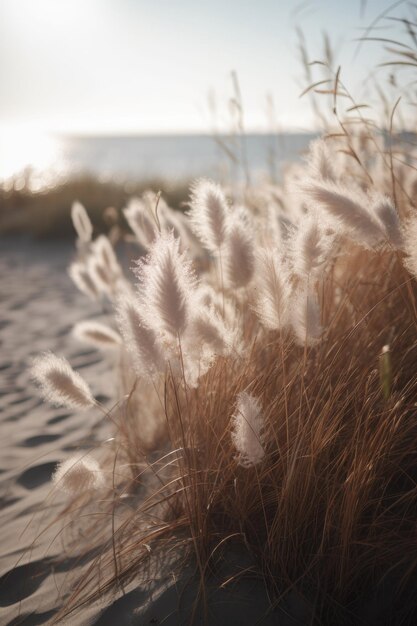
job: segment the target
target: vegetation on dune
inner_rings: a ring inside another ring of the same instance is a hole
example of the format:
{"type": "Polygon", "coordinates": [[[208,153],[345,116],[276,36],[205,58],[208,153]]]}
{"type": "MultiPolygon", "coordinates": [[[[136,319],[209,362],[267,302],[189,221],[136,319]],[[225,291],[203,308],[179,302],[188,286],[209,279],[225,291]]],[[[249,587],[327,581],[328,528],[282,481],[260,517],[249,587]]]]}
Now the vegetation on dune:
{"type": "Polygon", "coordinates": [[[73,238],[74,232],[70,218],[72,205],[75,199],[89,207],[89,215],[96,233],[107,233],[111,227],[118,224],[125,230],[126,226],[121,210],[132,195],[142,194],[148,189],[158,190],[163,188],[172,208],[181,209],[181,204],[186,196],[187,182],[181,182],[170,188],[162,181],[153,180],[137,183],[103,182],[91,176],[86,175],[78,177],[73,177],[38,191],[33,191],[28,183],[21,188],[13,184],[0,186],[0,235],[25,234],[40,238],[73,238]]]}
{"type": "MultiPolygon", "coordinates": [[[[115,309],[115,329],[96,322],[80,323],[74,331],[78,338],[119,354],[120,403],[106,415],[116,423],[112,471],[107,471],[113,515],[149,472],[158,482],[142,501],[118,518],[107,560],[112,572],[105,586],[128,579],[161,543],[163,538],[195,552],[202,576],[220,546],[241,544],[277,596],[294,587],[319,611],[349,606],[353,614],[386,577],[405,584],[412,579],[417,563],[414,552],[416,501],[415,341],[416,321],[415,248],[411,236],[417,219],[406,189],[415,181],[413,171],[404,169],[394,204],[390,194],[393,170],[384,165],[383,152],[374,153],[377,137],[348,136],[358,153],[358,160],[320,140],[312,144],[308,161],[291,169],[283,189],[253,191],[245,208],[232,202],[215,183],[203,180],[194,185],[188,215],[172,211],[160,197],[148,193],[130,203],[125,213],[141,249],[148,247],[148,255],[138,263],[136,288],[124,276],[109,241],[103,234],[93,240],[89,218],[80,203],[73,206],[73,220],[78,233],[78,257],[69,270],[74,281],[90,298],[109,298],[115,309]],[[366,174],[358,161],[369,163],[366,174]],[[378,179],[378,189],[368,181],[378,179]]],[[[35,364],[35,374],[53,399],[84,398],[86,392],[70,370],[63,382],[60,364],[54,377],[52,356],[35,364]]],[[[105,484],[98,482],[104,503],[105,484]]]]}
{"type": "MultiPolygon", "coordinates": [[[[308,608],[311,624],[414,623],[417,611],[414,587],[416,574],[417,464],[416,376],[417,269],[414,146],[395,130],[395,106],[388,119],[388,141],[347,92],[336,69],[326,91],[332,98],[335,124],[310,146],[306,161],[287,166],[281,186],[248,187],[238,196],[205,179],[193,184],[187,214],[173,211],[161,196],[148,192],[131,201],[123,213],[139,244],[135,285],[124,276],[109,239],[102,235],[94,239],[87,214],[79,203],[72,210],[78,237],[78,255],[69,272],[79,288],[93,299],[107,298],[114,307],[114,328],[91,322],[75,330],[77,337],[118,354],[119,403],[105,414],[115,424],[114,440],[95,453],[102,466],[85,463],[79,471],[85,486],[66,510],[70,516],[78,505],[95,512],[93,525],[102,516],[101,551],[69,599],[69,610],[110,589],[120,587],[157,563],[161,553],[193,555],[201,582],[199,601],[204,602],[204,582],[230,544],[252,557],[250,571],[265,581],[273,607],[295,591],[308,608]],[[339,104],[341,96],[348,103],[342,116],[339,104]]],[[[85,395],[85,387],[65,393],[58,375],[43,379],[54,362],[49,354],[33,370],[52,399],[85,395]]],[[[65,362],[67,377],[75,387],[78,379],[65,362]]],[[[56,487],[65,482],[65,466],[56,475],[56,487]]],[[[237,568],[232,580],[249,573],[237,568]]]]}

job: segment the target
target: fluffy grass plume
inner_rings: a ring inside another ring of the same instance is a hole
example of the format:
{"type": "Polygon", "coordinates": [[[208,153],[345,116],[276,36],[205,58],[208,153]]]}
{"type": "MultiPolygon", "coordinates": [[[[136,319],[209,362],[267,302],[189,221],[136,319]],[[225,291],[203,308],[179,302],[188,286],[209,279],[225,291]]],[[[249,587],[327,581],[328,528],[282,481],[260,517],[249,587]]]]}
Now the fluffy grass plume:
{"type": "Polygon", "coordinates": [[[279,250],[267,248],[258,252],[257,263],[257,282],[255,288],[256,299],[254,308],[262,324],[267,328],[273,330],[283,328],[287,323],[291,290],[288,278],[288,272],[283,262],[279,250]]]}
{"type": "Polygon", "coordinates": [[[264,458],[265,452],[262,443],[262,430],[264,422],[262,412],[261,404],[258,398],[246,392],[240,392],[237,397],[236,408],[232,418],[232,441],[238,453],[238,460],[240,464],[246,467],[250,467],[259,463],[264,458]]]}
{"type": "Polygon", "coordinates": [[[132,296],[125,295],[119,302],[118,307],[117,322],[127,350],[131,356],[138,376],[146,377],[151,376],[164,369],[164,361],[162,349],[156,332],[147,322],[143,314],[143,306],[141,306],[141,302],[132,296]]]}
{"type": "Polygon", "coordinates": [[[383,237],[383,230],[380,223],[369,209],[369,199],[357,189],[344,187],[329,181],[310,181],[301,183],[301,188],[306,201],[324,210],[339,221],[342,228],[353,233],[353,237],[359,242],[370,246],[377,245],[383,237]]]}
{"type": "Polygon", "coordinates": [[[180,252],[179,241],[170,233],[160,235],[153,244],[145,261],[140,262],[136,271],[139,281],[138,288],[149,325],[153,327],[160,332],[164,332],[176,338],[184,333],[190,320],[194,304],[196,281],[190,261],[180,252]]]}
{"type": "Polygon", "coordinates": [[[375,194],[372,203],[371,211],[373,211],[381,222],[385,231],[387,241],[395,248],[401,248],[403,244],[403,237],[401,225],[397,210],[391,198],[385,195],[379,194],[375,194]]]}
{"type": "Polygon", "coordinates": [[[224,193],[221,187],[212,181],[203,179],[198,181],[192,188],[191,203],[191,207],[188,214],[191,227],[203,245],[212,253],[217,254],[225,242],[227,230],[227,220],[229,209],[224,193]]]}
{"type": "Polygon", "coordinates": [[[291,324],[295,334],[296,339],[300,345],[311,345],[318,341],[322,332],[322,328],[320,322],[320,307],[316,293],[312,289],[307,286],[303,286],[293,295],[291,311],[291,324]]]}
{"type": "Polygon", "coordinates": [[[82,377],[76,372],[72,368],[66,359],[62,357],[58,357],[51,353],[46,353],[34,359],[31,369],[31,375],[33,379],[40,387],[43,397],[49,402],[55,405],[71,408],[80,408],[85,409],[90,408],[95,405],[95,400],[89,387],[82,377]]]}
{"type": "Polygon", "coordinates": [[[82,204],[78,202],[73,202],[71,210],[71,216],[73,223],[74,227],[81,242],[86,244],[90,242],[92,238],[93,228],[92,224],[89,218],[86,210],[82,204]]]}
{"type": "Polygon", "coordinates": [[[99,464],[94,458],[87,454],[74,456],[60,463],[57,467],[52,478],[54,485],[59,489],[70,495],[75,496],[81,495],[86,491],[97,490],[104,486],[104,478],[102,470],[99,464]]]}
{"type": "Polygon", "coordinates": [[[313,178],[318,178],[327,181],[335,181],[336,177],[335,167],[332,162],[332,155],[329,149],[328,143],[323,138],[319,138],[311,142],[308,157],[308,164],[309,172],[313,178]]]}
{"type": "Polygon", "coordinates": [[[416,244],[417,238],[417,212],[413,211],[408,219],[405,227],[403,230],[404,243],[405,261],[406,266],[412,275],[417,279],[417,248],[416,244]]]}
{"type": "Polygon", "coordinates": [[[121,337],[117,332],[108,326],[95,321],[84,321],[76,324],[73,329],[73,334],[75,338],[82,342],[104,350],[113,350],[119,348],[121,344],[121,337]]]}
{"type": "Polygon", "coordinates": [[[150,247],[155,238],[157,233],[156,222],[151,213],[149,208],[144,201],[138,198],[130,200],[127,207],[122,211],[128,223],[135,235],[139,243],[146,249],[150,247]]]}
{"type": "Polygon", "coordinates": [[[78,261],[71,264],[68,270],[69,275],[78,289],[89,297],[94,300],[98,298],[100,294],[100,290],[97,284],[97,279],[92,276],[87,266],[82,261],[78,261]]]}
{"type": "Polygon", "coordinates": [[[255,257],[254,240],[247,226],[238,220],[230,220],[227,230],[227,234],[224,246],[224,263],[225,285],[233,289],[236,289],[247,286],[253,277],[255,272],[255,257]]]}
{"type": "Polygon", "coordinates": [[[192,319],[189,331],[188,344],[200,348],[204,343],[213,351],[213,354],[224,355],[230,353],[233,345],[233,334],[227,327],[220,314],[207,307],[200,307],[192,319]]]}

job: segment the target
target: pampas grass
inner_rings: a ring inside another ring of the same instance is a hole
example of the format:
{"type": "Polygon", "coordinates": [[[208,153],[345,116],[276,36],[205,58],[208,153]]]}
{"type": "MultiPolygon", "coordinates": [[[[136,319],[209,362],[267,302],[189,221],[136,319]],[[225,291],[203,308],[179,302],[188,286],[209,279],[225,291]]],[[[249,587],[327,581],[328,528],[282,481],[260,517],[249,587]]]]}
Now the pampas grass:
{"type": "Polygon", "coordinates": [[[308,157],[308,167],[312,177],[328,181],[335,181],[336,177],[335,167],[332,163],[332,154],[330,153],[328,144],[323,138],[319,138],[311,142],[308,157]]]}
{"type": "Polygon", "coordinates": [[[200,308],[197,314],[193,316],[188,336],[188,345],[195,347],[201,347],[202,344],[207,344],[208,348],[218,355],[227,355],[232,349],[234,339],[233,334],[230,329],[228,329],[219,313],[209,308],[200,308]]]}
{"type": "Polygon", "coordinates": [[[146,260],[139,263],[136,273],[139,280],[138,289],[143,301],[143,307],[149,324],[160,332],[166,332],[174,338],[180,337],[185,331],[191,317],[196,287],[196,280],[190,263],[184,254],[180,253],[178,240],[171,234],[162,234],[155,241],[146,260]]]}
{"type": "Polygon", "coordinates": [[[62,357],[58,357],[51,353],[47,353],[34,359],[31,369],[31,376],[35,382],[39,385],[43,396],[47,401],[55,405],[71,408],[86,409],[90,408],[95,405],[95,400],[89,387],[82,377],[76,372],[72,368],[66,359],[62,357]]]}
{"type": "Polygon", "coordinates": [[[262,443],[262,437],[263,419],[261,405],[259,399],[246,392],[241,392],[237,397],[236,407],[235,412],[232,417],[232,441],[238,452],[238,462],[245,467],[250,467],[259,463],[263,459],[265,452],[262,443]]]}
{"type": "Polygon", "coordinates": [[[80,341],[103,350],[113,350],[118,349],[121,345],[122,340],[119,334],[110,327],[95,321],[84,321],[76,324],[73,329],[73,334],[76,339],[80,341]]]}
{"type": "Polygon", "coordinates": [[[233,289],[237,289],[248,286],[255,273],[255,258],[254,241],[246,226],[240,221],[235,219],[230,221],[227,230],[227,234],[224,246],[224,265],[225,285],[233,289]]]}
{"type": "MultiPolygon", "coordinates": [[[[410,191],[416,188],[413,168],[393,166],[379,135],[369,126],[346,125],[345,133],[331,132],[313,143],[305,160],[286,167],[281,184],[226,190],[213,181],[199,180],[192,186],[189,212],[175,214],[160,195],[146,194],[124,211],[139,245],[148,253],[134,264],[135,283],[124,276],[109,239],[87,240],[87,228],[78,225],[85,239],[70,270],[76,285],[91,297],[107,296],[120,334],[93,321],[83,322],[76,332],[78,337],[118,347],[116,371],[120,393],[108,414],[114,427],[114,445],[108,452],[107,463],[113,472],[113,483],[101,503],[102,524],[94,517],[101,553],[100,564],[89,569],[73,592],[68,610],[140,576],[148,565],[156,576],[159,556],[168,553],[196,560],[203,591],[206,578],[229,545],[248,557],[267,587],[272,606],[293,591],[308,607],[312,624],[365,624],[373,598],[388,583],[396,596],[395,619],[417,609],[414,590],[417,561],[415,553],[417,423],[415,419],[417,298],[416,212],[410,191]],[[107,524],[117,508],[119,526],[107,524]],[[119,506],[128,495],[130,506],[119,506]]],[[[95,403],[90,391],[65,361],[48,354],[37,362],[36,376],[50,400],[84,408],[95,403]]],[[[79,470],[92,478],[91,466],[80,465],[79,470]]],[[[233,580],[242,574],[237,565],[233,580]]]]}
{"type": "Polygon", "coordinates": [[[383,225],[388,243],[395,248],[401,248],[403,244],[403,237],[399,215],[390,197],[379,194],[375,194],[373,200],[371,209],[383,225]]]}
{"type": "Polygon", "coordinates": [[[258,253],[257,264],[257,273],[258,281],[255,289],[256,299],[254,308],[262,324],[267,328],[273,330],[284,328],[288,320],[289,304],[291,289],[288,278],[288,271],[278,250],[266,248],[258,253]]]}
{"type": "Polygon", "coordinates": [[[117,320],[119,328],[127,349],[131,356],[138,376],[144,377],[151,376],[164,369],[164,361],[162,349],[157,334],[152,326],[148,325],[144,316],[141,310],[140,302],[132,296],[123,296],[119,302],[117,320]]]}
{"type": "Polygon", "coordinates": [[[291,321],[292,327],[294,331],[296,339],[301,346],[308,345],[312,345],[319,340],[322,330],[320,322],[320,309],[318,299],[314,291],[307,286],[303,286],[293,296],[292,302],[291,321]]]}
{"type": "MultiPolygon", "coordinates": [[[[271,598],[279,598],[282,590],[297,588],[321,624],[341,623],[352,597],[365,599],[394,566],[408,585],[416,563],[403,547],[412,541],[417,506],[414,485],[403,477],[416,474],[414,447],[417,434],[413,412],[416,390],[414,353],[417,289],[407,270],[417,275],[414,211],[402,195],[400,205],[363,179],[338,170],[340,161],[327,162],[329,148],[315,143],[312,156],[283,182],[298,194],[253,190],[242,210],[242,199],[227,201],[219,186],[203,180],[193,187],[189,224],[201,242],[190,245],[188,226],[171,230],[170,208],[162,202],[160,228],[146,242],[147,254],[135,264],[136,285],[128,286],[109,240],[89,241],[74,262],[80,289],[92,295],[79,276],[91,276],[96,294],[109,296],[120,335],[96,321],[81,322],[74,331],[80,339],[118,349],[118,376],[122,398],[110,413],[118,452],[109,452],[115,478],[109,499],[103,498],[104,520],[110,515],[105,502],[117,507],[118,493],[136,494],[138,484],[147,481],[147,494],[121,515],[120,528],[108,536],[103,521],[101,538],[112,550],[102,552],[101,572],[107,571],[106,589],[130,580],[165,549],[196,558],[203,571],[213,565],[212,555],[232,539],[241,551],[248,551],[270,590],[271,598]],[[269,229],[270,216],[286,225],[278,234],[269,229]],[[92,269],[97,261],[102,276],[92,269]],[[312,161],[317,175],[311,179],[312,161]]],[[[73,406],[91,407],[95,399],[67,363],[48,354],[35,368],[46,398],[73,406]]],[[[93,489],[98,470],[77,460],[72,471],[60,471],[62,486],[77,499],[79,475],[93,489]]],[[[74,605],[98,596],[92,569],[73,593],[74,605]]]]}
{"type": "Polygon", "coordinates": [[[211,181],[203,179],[197,182],[192,189],[191,202],[191,208],[188,214],[191,227],[203,245],[212,253],[218,254],[226,238],[227,226],[227,220],[229,209],[224,193],[220,186],[211,181]]]}
{"type": "Polygon", "coordinates": [[[292,229],[292,233],[289,238],[288,244],[291,254],[292,270],[303,279],[310,276],[315,276],[330,258],[331,251],[334,246],[335,240],[335,234],[325,234],[326,225],[325,220],[316,214],[306,214],[297,225],[297,227],[292,229]]]}
{"type": "Polygon", "coordinates": [[[417,237],[417,212],[413,212],[410,216],[403,231],[405,258],[405,265],[413,276],[417,279],[417,249],[416,245],[417,237]]]}
{"type": "Polygon", "coordinates": [[[142,247],[148,249],[155,239],[157,232],[156,223],[144,201],[137,198],[134,198],[129,202],[127,207],[122,211],[128,223],[142,247]]]}
{"type": "Polygon", "coordinates": [[[86,244],[90,242],[92,238],[93,228],[90,220],[88,216],[87,212],[82,204],[78,202],[74,202],[71,209],[71,216],[75,230],[76,230],[79,239],[82,243],[86,244]]]}
{"type": "Polygon", "coordinates": [[[89,455],[85,454],[72,457],[60,463],[53,474],[52,481],[57,488],[72,496],[77,496],[86,491],[98,490],[104,486],[104,477],[99,463],[89,455]]]}
{"type": "Polygon", "coordinates": [[[331,216],[335,217],[339,222],[341,228],[351,232],[354,239],[366,246],[376,246],[381,241],[383,234],[381,226],[369,209],[370,202],[368,198],[358,190],[348,188],[324,180],[304,182],[300,185],[305,200],[315,206],[326,211],[331,216]]]}
{"type": "Polygon", "coordinates": [[[89,297],[94,300],[98,298],[100,293],[99,287],[97,284],[97,279],[92,276],[88,268],[82,262],[73,262],[68,269],[69,276],[80,291],[89,297]]]}

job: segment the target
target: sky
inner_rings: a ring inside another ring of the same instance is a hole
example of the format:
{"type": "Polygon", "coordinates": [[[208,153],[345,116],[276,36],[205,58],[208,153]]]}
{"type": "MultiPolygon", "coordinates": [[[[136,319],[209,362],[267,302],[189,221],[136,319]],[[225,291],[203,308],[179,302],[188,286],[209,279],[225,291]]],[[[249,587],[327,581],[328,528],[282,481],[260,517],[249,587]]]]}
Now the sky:
{"type": "Polygon", "coordinates": [[[308,97],[298,97],[306,84],[297,52],[296,25],[303,29],[311,60],[323,58],[322,31],[328,32],[337,49],[344,80],[356,92],[362,90],[368,70],[378,62],[378,45],[367,43],[355,58],[356,39],[371,21],[393,2],[381,0],[312,0],[305,2],[277,0],[0,0],[0,130],[20,129],[85,134],[124,134],[178,132],[210,132],[214,126],[219,130],[227,130],[231,123],[228,102],[233,93],[231,71],[237,72],[242,96],[245,128],[250,131],[269,131],[272,123],[283,130],[308,130],[315,125],[308,97]],[[273,116],[267,104],[268,98],[273,101],[273,116]],[[216,102],[215,115],[208,102],[216,102]]]}

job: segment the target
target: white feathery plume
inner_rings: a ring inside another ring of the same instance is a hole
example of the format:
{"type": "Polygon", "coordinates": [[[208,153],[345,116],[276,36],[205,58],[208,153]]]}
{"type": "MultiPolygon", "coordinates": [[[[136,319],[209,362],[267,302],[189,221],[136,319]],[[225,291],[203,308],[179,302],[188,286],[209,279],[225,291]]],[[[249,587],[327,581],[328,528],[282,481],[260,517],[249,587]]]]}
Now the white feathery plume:
{"type": "Polygon", "coordinates": [[[88,273],[96,285],[100,292],[104,293],[110,298],[114,298],[125,282],[123,278],[123,274],[120,266],[118,262],[112,245],[106,236],[100,235],[92,244],[90,253],[86,264],[88,273]]]}
{"type": "Polygon", "coordinates": [[[133,198],[129,202],[127,207],[123,211],[127,221],[138,241],[147,250],[152,244],[157,234],[156,223],[151,213],[147,202],[137,198],[133,198]]]}
{"type": "Polygon", "coordinates": [[[194,315],[191,321],[189,330],[187,334],[187,345],[199,347],[206,344],[211,352],[216,355],[225,355],[229,354],[233,346],[235,337],[231,331],[226,326],[222,318],[212,309],[200,307],[198,314],[194,315]]]}
{"type": "Polygon", "coordinates": [[[335,236],[328,235],[322,225],[317,214],[313,213],[304,216],[293,230],[288,242],[288,246],[291,252],[291,257],[292,267],[295,273],[303,278],[313,274],[329,260],[331,254],[331,250],[334,244],[335,236]]]}
{"type": "Polygon", "coordinates": [[[191,203],[191,208],[188,214],[190,222],[191,228],[202,243],[210,252],[217,254],[225,241],[226,233],[226,222],[229,209],[225,196],[220,186],[209,180],[202,179],[196,182],[192,188],[191,203]]]}
{"type": "Polygon", "coordinates": [[[92,281],[96,286],[100,293],[103,293],[111,297],[114,287],[113,277],[104,264],[102,257],[101,257],[94,253],[89,255],[86,265],[87,272],[92,281]]]}
{"type": "Polygon", "coordinates": [[[80,291],[89,297],[94,300],[99,299],[100,291],[96,281],[91,275],[86,265],[81,262],[74,262],[69,266],[68,271],[69,276],[80,291]]]}
{"type": "Polygon", "coordinates": [[[120,300],[118,304],[117,315],[117,320],[119,328],[127,349],[131,355],[136,373],[140,376],[151,377],[155,374],[164,370],[165,361],[163,356],[162,349],[155,331],[152,327],[147,324],[141,311],[139,302],[132,296],[124,295],[120,300]]]}
{"type": "Polygon", "coordinates": [[[331,182],[310,180],[299,184],[299,188],[302,190],[304,198],[319,207],[323,209],[330,215],[334,217],[348,230],[353,231],[356,240],[363,245],[368,246],[372,246],[379,243],[384,237],[384,233],[381,225],[375,217],[365,206],[370,203],[368,198],[358,190],[349,189],[335,184],[331,182]]]}
{"type": "Polygon", "coordinates": [[[191,264],[184,254],[179,252],[179,241],[171,234],[162,233],[154,242],[146,259],[139,261],[136,271],[139,281],[139,287],[148,323],[160,333],[167,333],[176,338],[182,335],[186,329],[192,314],[195,302],[196,280],[191,264]]]}
{"type": "Polygon", "coordinates": [[[122,274],[121,268],[119,264],[113,247],[108,238],[104,235],[101,235],[95,239],[92,245],[92,251],[93,253],[105,268],[109,274],[111,280],[114,281],[118,279],[122,274]]]}
{"type": "Polygon", "coordinates": [[[197,311],[193,316],[182,344],[183,362],[185,379],[188,386],[193,388],[198,386],[199,379],[213,366],[217,356],[229,356],[232,352],[237,356],[241,355],[242,347],[240,328],[229,326],[229,316],[225,317],[213,306],[200,306],[196,305],[197,311]]]}
{"type": "Polygon", "coordinates": [[[292,299],[291,306],[291,323],[297,342],[301,345],[314,345],[320,339],[322,332],[322,328],[320,322],[320,308],[317,296],[313,290],[305,285],[297,290],[292,299]]]}
{"type": "Polygon", "coordinates": [[[309,147],[308,162],[309,173],[314,178],[318,178],[329,181],[335,181],[336,177],[332,161],[333,156],[331,158],[327,142],[322,138],[318,138],[311,142],[309,147]]]}
{"type": "Polygon", "coordinates": [[[417,238],[417,213],[415,213],[409,217],[406,222],[403,229],[404,249],[405,256],[404,261],[404,265],[413,276],[417,279],[417,244],[416,246],[417,238]]]}
{"type": "Polygon", "coordinates": [[[89,218],[86,210],[82,204],[78,202],[73,202],[71,210],[71,216],[74,227],[80,240],[84,243],[88,243],[91,241],[93,229],[91,222],[89,218]]]}
{"type": "Polygon", "coordinates": [[[82,342],[104,350],[113,350],[119,348],[121,344],[121,337],[117,332],[108,326],[95,321],[81,321],[74,326],[72,333],[75,338],[82,342]]]}
{"type": "Polygon", "coordinates": [[[246,392],[242,392],[237,395],[236,409],[232,417],[232,440],[235,447],[238,452],[238,462],[245,467],[250,467],[259,463],[264,458],[265,454],[262,438],[262,432],[264,424],[264,419],[262,413],[262,408],[259,399],[246,392]]]}
{"type": "Polygon", "coordinates": [[[374,194],[372,198],[372,209],[382,224],[386,235],[386,237],[390,244],[396,248],[401,248],[403,243],[403,239],[400,221],[399,218],[398,213],[392,201],[388,196],[381,194],[374,194]]]}
{"type": "Polygon", "coordinates": [[[85,491],[96,490],[104,486],[104,478],[102,470],[98,462],[88,454],[72,456],[66,460],[59,463],[52,477],[52,481],[57,488],[70,495],[77,495],[81,494],[85,491]]]}
{"type": "Polygon", "coordinates": [[[46,353],[35,358],[31,368],[31,377],[40,385],[42,394],[45,399],[55,405],[73,408],[89,408],[95,405],[95,400],[88,385],[80,375],[74,371],[66,359],[55,355],[51,353],[46,353]]]}
{"type": "Polygon", "coordinates": [[[236,289],[246,287],[254,276],[255,270],[255,260],[254,241],[250,234],[251,230],[243,222],[236,218],[229,218],[227,225],[227,233],[224,245],[224,273],[225,283],[227,287],[236,289]]]}
{"type": "Polygon", "coordinates": [[[282,328],[287,324],[288,318],[288,307],[290,295],[290,286],[288,281],[287,272],[280,255],[276,249],[266,248],[257,253],[257,281],[255,290],[257,297],[257,301],[255,307],[255,311],[263,325],[270,330],[282,328]]]}
{"type": "Polygon", "coordinates": [[[197,308],[201,306],[213,311],[215,315],[220,316],[226,324],[226,327],[231,328],[235,328],[236,316],[236,305],[229,299],[224,297],[209,284],[200,284],[195,294],[196,300],[196,306],[197,308]]]}
{"type": "Polygon", "coordinates": [[[184,368],[184,374],[187,386],[194,388],[198,386],[199,380],[213,365],[217,356],[225,356],[231,353],[233,341],[233,335],[226,327],[219,314],[217,314],[213,308],[209,309],[201,307],[198,312],[191,321],[189,327],[182,343],[182,364],[184,368]]]}

